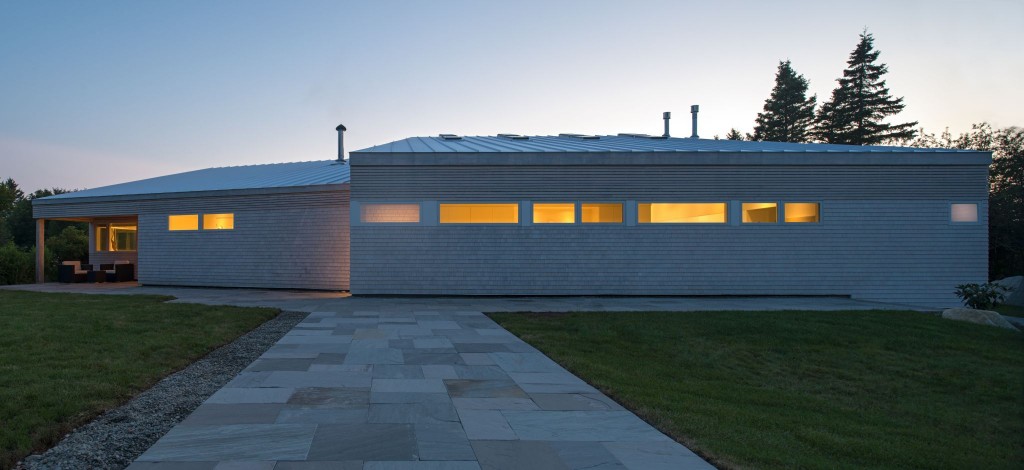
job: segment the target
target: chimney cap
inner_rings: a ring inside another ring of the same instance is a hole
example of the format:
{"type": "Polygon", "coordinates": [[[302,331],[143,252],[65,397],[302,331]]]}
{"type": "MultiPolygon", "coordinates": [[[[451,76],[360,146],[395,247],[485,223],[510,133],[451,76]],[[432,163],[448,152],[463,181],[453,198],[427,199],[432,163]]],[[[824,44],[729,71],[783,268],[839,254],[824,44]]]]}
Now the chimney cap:
{"type": "Polygon", "coordinates": [[[336,128],[337,131],[347,131],[347,129],[343,124],[339,124],[336,128]]]}

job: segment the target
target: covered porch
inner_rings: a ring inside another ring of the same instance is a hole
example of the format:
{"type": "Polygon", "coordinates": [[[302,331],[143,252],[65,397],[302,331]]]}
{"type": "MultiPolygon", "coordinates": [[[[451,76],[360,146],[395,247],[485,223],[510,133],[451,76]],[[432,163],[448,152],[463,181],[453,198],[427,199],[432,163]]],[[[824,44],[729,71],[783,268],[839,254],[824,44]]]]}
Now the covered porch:
{"type": "MultiPolygon", "coordinates": [[[[138,275],[138,215],[122,215],[118,216],[36,218],[36,270],[35,283],[45,283],[46,264],[46,253],[47,221],[79,222],[87,224],[88,243],[86,260],[60,260],[71,262],[77,261],[82,265],[89,265],[91,271],[117,271],[116,265],[131,265],[131,274],[127,279],[122,268],[119,280],[135,283],[138,275]]],[[[107,275],[101,276],[89,276],[89,280],[103,282],[107,280],[107,275]]]]}

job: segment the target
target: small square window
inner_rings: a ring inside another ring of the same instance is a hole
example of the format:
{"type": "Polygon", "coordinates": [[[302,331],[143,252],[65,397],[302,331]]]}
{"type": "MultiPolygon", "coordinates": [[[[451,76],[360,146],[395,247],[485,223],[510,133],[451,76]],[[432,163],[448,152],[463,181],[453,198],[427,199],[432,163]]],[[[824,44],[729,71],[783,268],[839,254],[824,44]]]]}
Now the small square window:
{"type": "Polygon", "coordinates": [[[784,203],[785,223],[816,223],[820,222],[820,208],[818,203],[784,203]]]}
{"type": "Polygon", "coordinates": [[[233,230],[234,224],[233,213],[223,213],[221,214],[203,214],[203,230],[233,230]]]}
{"type": "Polygon", "coordinates": [[[533,203],[533,223],[538,224],[571,224],[575,223],[575,203],[533,203]]]}
{"type": "Polygon", "coordinates": [[[978,206],[977,204],[967,203],[955,203],[951,205],[951,221],[955,223],[976,223],[979,221],[978,206]]]}
{"type": "Polygon", "coordinates": [[[199,226],[199,219],[198,214],[194,214],[190,215],[172,215],[168,216],[168,230],[173,231],[191,231],[198,230],[199,226]]]}
{"type": "Polygon", "coordinates": [[[742,222],[746,224],[749,223],[778,223],[778,203],[742,203],[742,222]]]}

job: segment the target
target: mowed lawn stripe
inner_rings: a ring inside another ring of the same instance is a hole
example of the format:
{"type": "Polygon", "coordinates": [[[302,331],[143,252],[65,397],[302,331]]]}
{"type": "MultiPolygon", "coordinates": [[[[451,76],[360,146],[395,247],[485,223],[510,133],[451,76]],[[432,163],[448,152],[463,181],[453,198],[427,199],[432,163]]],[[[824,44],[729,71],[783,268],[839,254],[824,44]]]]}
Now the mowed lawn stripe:
{"type": "Polygon", "coordinates": [[[274,317],[279,313],[276,309],[232,307],[169,303],[170,297],[146,296],[59,294],[9,291],[0,291],[0,468],[7,468],[28,454],[54,445],[64,434],[101,413],[122,403],[161,379],[274,317]]]}
{"type": "Polygon", "coordinates": [[[731,468],[1017,468],[1024,456],[1024,334],[948,320],[916,312],[872,311],[822,312],[777,312],[649,312],[542,314],[514,313],[491,314],[496,321],[662,430],[718,465],[731,468]]]}

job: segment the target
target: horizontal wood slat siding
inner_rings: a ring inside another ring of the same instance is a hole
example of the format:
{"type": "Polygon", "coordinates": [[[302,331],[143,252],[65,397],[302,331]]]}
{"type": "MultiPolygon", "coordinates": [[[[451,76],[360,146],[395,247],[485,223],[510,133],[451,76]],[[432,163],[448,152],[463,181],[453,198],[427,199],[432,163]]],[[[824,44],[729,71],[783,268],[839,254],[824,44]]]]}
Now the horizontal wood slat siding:
{"type": "Polygon", "coordinates": [[[352,293],[357,294],[547,295],[848,295],[861,299],[934,306],[958,304],[952,292],[956,284],[987,280],[987,165],[844,166],[657,166],[629,165],[596,167],[520,166],[374,166],[369,158],[352,167],[352,201],[588,201],[800,201],[821,202],[821,224],[735,225],[516,225],[508,226],[426,225],[410,226],[358,225],[352,228],[352,293]],[[949,202],[979,202],[981,223],[954,225],[949,223],[949,202]]]}
{"type": "Polygon", "coordinates": [[[141,284],[161,285],[349,290],[349,191],[324,191],[259,195],[176,198],[136,201],[100,202],[34,206],[35,217],[89,217],[138,214],[138,279],[141,284]],[[200,214],[204,213],[234,213],[234,230],[167,231],[168,214],[200,214]]]}
{"type": "Polygon", "coordinates": [[[586,167],[500,166],[449,167],[413,166],[402,167],[352,166],[352,190],[356,200],[387,197],[433,199],[469,197],[482,200],[554,198],[558,197],[623,198],[667,197],[736,198],[775,196],[792,198],[875,199],[987,198],[987,185],[978,183],[987,179],[987,166],[834,166],[824,167],[802,166],[721,167],[705,166],[620,166],[586,167]]]}

